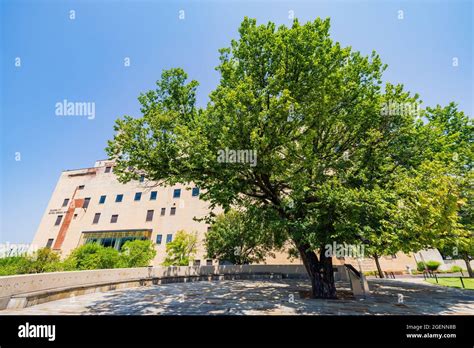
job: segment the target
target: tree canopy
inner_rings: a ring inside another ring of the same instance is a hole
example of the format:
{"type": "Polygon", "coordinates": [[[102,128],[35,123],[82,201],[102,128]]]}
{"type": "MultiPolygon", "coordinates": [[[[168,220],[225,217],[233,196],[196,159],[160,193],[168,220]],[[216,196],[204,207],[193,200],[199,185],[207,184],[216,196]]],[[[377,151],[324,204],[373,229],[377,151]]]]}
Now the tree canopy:
{"type": "Polygon", "coordinates": [[[141,173],[163,185],[193,182],[202,188],[201,198],[227,210],[251,203],[254,208],[274,210],[273,218],[285,225],[288,239],[299,252],[311,279],[314,297],[336,297],[331,258],[323,256],[324,246],[333,242],[352,244],[367,241],[375,248],[380,241],[387,241],[394,248],[412,249],[431,244],[433,238],[443,233],[453,237],[458,231],[455,227],[457,206],[456,191],[449,177],[428,153],[427,147],[431,146],[432,134],[418,114],[419,97],[404,90],[402,85],[382,84],[382,75],[386,67],[375,52],[365,56],[332,40],[329,33],[330,21],[319,19],[303,24],[295,20],[291,26],[257,25],[256,20],[245,18],[239,28],[239,39],[231,41],[230,47],[220,49],[219,84],[210,94],[207,106],[201,109],[196,106],[197,81],[189,81],[186,73],[180,68],[164,71],[155,89],[139,96],[142,118],[127,117],[116,121],[116,134],[106,150],[117,162],[115,172],[122,181],[137,179],[141,173]],[[255,151],[258,159],[255,165],[239,161],[230,163],[217,160],[218,153],[224,149],[255,151]]]}

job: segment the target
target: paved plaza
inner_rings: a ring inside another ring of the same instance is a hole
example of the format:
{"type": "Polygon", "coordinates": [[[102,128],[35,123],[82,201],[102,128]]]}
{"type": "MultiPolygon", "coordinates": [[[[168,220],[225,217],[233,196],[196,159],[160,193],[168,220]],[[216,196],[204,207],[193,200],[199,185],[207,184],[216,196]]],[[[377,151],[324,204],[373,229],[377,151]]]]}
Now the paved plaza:
{"type": "Polygon", "coordinates": [[[357,299],[352,296],[348,284],[338,283],[339,300],[331,300],[305,299],[304,293],[310,289],[309,282],[302,280],[238,280],[165,284],[147,287],[133,288],[102,293],[95,293],[46,303],[18,310],[1,310],[0,315],[14,314],[29,315],[46,315],[50,314],[71,315],[243,315],[379,315],[387,314],[408,315],[454,315],[474,315],[474,291],[435,286],[425,283],[420,279],[411,279],[389,280],[371,279],[369,283],[372,293],[370,297],[363,299],[357,299]]]}

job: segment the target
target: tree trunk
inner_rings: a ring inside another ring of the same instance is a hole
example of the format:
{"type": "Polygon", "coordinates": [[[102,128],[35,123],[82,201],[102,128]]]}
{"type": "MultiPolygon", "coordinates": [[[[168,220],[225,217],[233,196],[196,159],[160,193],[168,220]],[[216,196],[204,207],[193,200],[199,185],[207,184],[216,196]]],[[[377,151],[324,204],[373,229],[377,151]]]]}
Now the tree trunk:
{"type": "Polygon", "coordinates": [[[332,257],[327,257],[324,255],[325,249],[321,246],[320,253],[320,260],[310,246],[305,244],[297,246],[310,279],[312,287],[311,298],[337,299],[332,262],[332,257]]]}
{"type": "Polygon", "coordinates": [[[469,257],[467,253],[464,253],[463,256],[463,258],[466,264],[468,273],[470,278],[474,278],[474,274],[471,266],[470,263],[469,257]]]}
{"type": "Polygon", "coordinates": [[[380,278],[384,278],[384,275],[380,265],[379,258],[380,257],[376,254],[374,254],[373,257],[375,261],[376,265],[379,275],[380,278]]]}

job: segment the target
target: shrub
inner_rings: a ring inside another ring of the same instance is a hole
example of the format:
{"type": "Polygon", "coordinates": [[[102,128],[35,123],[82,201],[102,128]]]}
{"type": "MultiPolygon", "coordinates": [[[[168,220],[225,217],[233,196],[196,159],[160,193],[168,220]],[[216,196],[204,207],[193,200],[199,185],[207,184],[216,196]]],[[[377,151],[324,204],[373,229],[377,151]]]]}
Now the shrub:
{"type": "Polygon", "coordinates": [[[86,244],[74,249],[70,256],[64,262],[65,266],[70,269],[82,270],[103,269],[114,268],[118,267],[120,261],[120,257],[119,253],[115,248],[105,247],[95,243],[89,243],[91,244],[86,244]]]}
{"type": "Polygon", "coordinates": [[[417,269],[419,272],[423,272],[426,268],[426,264],[422,261],[418,261],[420,262],[417,262],[417,269]]]}
{"type": "Polygon", "coordinates": [[[454,273],[461,272],[462,270],[462,268],[460,266],[454,265],[450,268],[449,272],[454,273]]]}
{"type": "Polygon", "coordinates": [[[120,258],[120,267],[141,267],[148,266],[150,262],[156,255],[156,251],[153,246],[153,243],[149,240],[131,240],[133,241],[128,241],[122,246],[120,258]]]}
{"type": "Polygon", "coordinates": [[[8,257],[0,258],[0,276],[4,276],[11,275],[28,273],[30,272],[31,266],[32,261],[28,257],[24,256],[10,256],[8,257]]]}
{"type": "Polygon", "coordinates": [[[52,272],[61,270],[60,255],[56,252],[49,248],[40,248],[31,256],[30,260],[31,260],[29,272],[26,273],[35,273],[52,272]]]}
{"type": "Polygon", "coordinates": [[[436,271],[441,264],[440,262],[436,261],[428,261],[427,263],[426,261],[426,266],[428,269],[428,270],[432,271],[436,271]]]}

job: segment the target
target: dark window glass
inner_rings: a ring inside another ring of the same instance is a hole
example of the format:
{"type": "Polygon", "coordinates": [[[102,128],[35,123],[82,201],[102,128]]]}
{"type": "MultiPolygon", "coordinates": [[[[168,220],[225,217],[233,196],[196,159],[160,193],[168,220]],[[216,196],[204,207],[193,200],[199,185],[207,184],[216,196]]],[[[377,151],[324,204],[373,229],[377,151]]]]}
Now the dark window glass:
{"type": "Polygon", "coordinates": [[[76,219],[78,214],[74,214],[73,219],[76,219]]]}
{"type": "Polygon", "coordinates": [[[166,212],[166,208],[161,208],[161,216],[164,216],[166,212]]]}
{"type": "Polygon", "coordinates": [[[139,201],[141,200],[142,192],[136,192],[135,194],[134,201],[139,201]]]}
{"type": "Polygon", "coordinates": [[[113,223],[116,223],[118,219],[118,215],[113,215],[111,217],[111,221],[109,222],[113,223]]]}
{"type": "Polygon", "coordinates": [[[206,260],[206,265],[208,266],[212,266],[212,260],[206,260]]]}
{"type": "Polygon", "coordinates": [[[198,187],[194,187],[192,190],[192,194],[193,198],[195,196],[199,196],[200,191],[198,187]]]}
{"type": "Polygon", "coordinates": [[[84,185],[80,185],[79,187],[78,185],[78,190],[83,190],[85,186],[84,185]]]}
{"type": "Polygon", "coordinates": [[[175,189],[173,193],[173,198],[180,198],[181,193],[181,189],[175,189]]]}
{"type": "Polygon", "coordinates": [[[166,241],[166,243],[170,243],[172,240],[172,234],[167,234],[166,241]]]}
{"type": "Polygon", "coordinates": [[[193,265],[196,266],[200,266],[200,260],[194,260],[193,265]]]}
{"type": "Polygon", "coordinates": [[[116,202],[122,202],[123,198],[123,194],[118,194],[116,197],[115,203],[116,202]]]}
{"type": "Polygon", "coordinates": [[[106,200],[106,195],[102,195],[99,200],[99,204],[104,204],[106,200]]]}
{"type": "Polygon", "coordinates": [[[46,248],[51,248],[51,247],[53,243],[54,239],[48,239],[46,246],[46,248]]]}
{"type": "Polygon", "coordinates": [[[55,226],[61,225],[60,224],[63,217],[63,215],[58,215],[55,222],[55,226]]]}
{"type": "Polygon", "coordinates": [[[68,206],[69,200],[67,197],[66,199],[64,199],[62,206],[63,207],[64,207],[68,206]]]}
{"type": "Polygon", "coordinates": [[[140,182],[144,182],[145,178],[145,175],[141,175],[140,178],[139,182],[140,180],[140,182]]]}
{"type": "Polygon", "coordinates": [[[106,167],[105,168],[105,173],[110,173],[111,172],[111,168],[112,167],[108,166],[106,167]]]}
{"type": "Polygon", "coordinates": [[[162,241],[162,236],[160,233],[158,236],[157,234],[156,240],[156,244],[161,245],[162,241]]]}
{"type": "Polygon", "coordinates": [[[176,207],[171,207],[170,214],[171,215],[175,215],[176,213],[176,207]]]}
{"type": "Polygon", "coordinates": [[[83,208],[88,208],[91,198],[89,197],[88,197],[84,199],[83,208]]]}
{"type": "Polygon", "coordinates": [[[146,221],[152,221],[153,219],[154,210],[148,210],[147,213],[146,217],[146,221]]]}
{"type": "Polygon", "coordinates": [[[97,213],[94,215],[93,224],[97,224],[99,221],[101,214],[99,213],[97,213]]]}
{"type": "Polygon", "coordinates": [[[157,191],[152,191],[150,194],[150,200],[156,200],[157,196],[157,191]]]}

